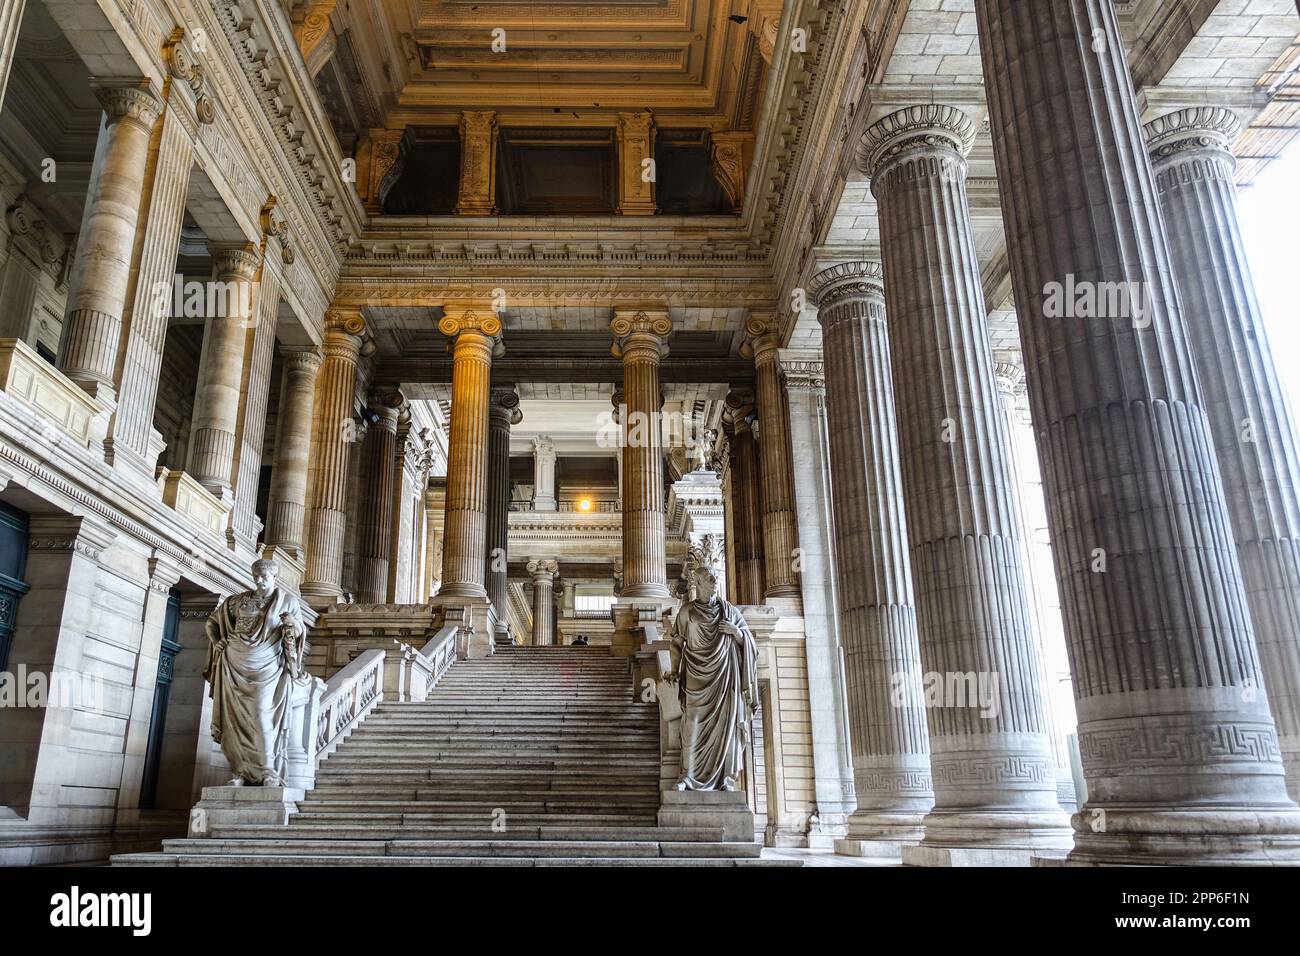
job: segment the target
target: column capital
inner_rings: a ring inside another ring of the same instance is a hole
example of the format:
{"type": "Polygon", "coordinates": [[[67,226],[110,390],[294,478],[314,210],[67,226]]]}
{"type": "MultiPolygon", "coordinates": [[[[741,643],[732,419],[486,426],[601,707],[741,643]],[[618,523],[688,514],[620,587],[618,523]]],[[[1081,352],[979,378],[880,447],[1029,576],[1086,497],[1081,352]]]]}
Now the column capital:
{"type": "Polygon", "coordinates": [[[777,312],[751,312],[745,323],[745,339],[741,349],[742,356],[754,359],[755,363],[774,361],[781,343],[782,331],[780,316],[777,312]]]}
{"type": "MultiPolygon", "coordinates": [[[[885,300],[883,269],[881,262],[869,260],[838,262],[816,273],[808,283],[808,294],[819,310],[842,301],[868,300],[883,304],[885,300]]],[[[825,320],[819,311],[818,322],[824,325],[825,320]]]]}
{"type": "Polygon", "coordinates": [[[374,388],[367,393],[367,411],[370,424],[377,425],[392,433],[396,432],[401,412],[406,404],[406,398],[400,390],[384,388],[374,388]]]}
{"type": "Polygon", "coordinates": [[[553,559],[532,559],[527,562],[526,568],[535,583],[552,583],[559,570],[557,561],[553,559]]]}
{"type": "Polygon", "coordinates": [[[107,115],[111,124],[123,119],[130,120],[147,129],[151,129],[161,114],[163,105],[149,78],[135,78],[123,80],[92,80],[91,90],[107,115]]]}
{"type": "Polygon", "coordinates": [[[250,242],[215,244],[210,245],[215,274],[219,277],[234,279],[251,283],[257,275],[261,262],[261,258],[258,248],[250,242]]]}
{"type": "Polygon", "coordinates": [[[489,396],[489,412],[491,422],[503,426],[511,426],[519,424],[523,420],[523,415],[519,408],[520,399],[517,391],[512,387],[492,387],[489,396]]]}
{"type": "Polygon", "coordinates": [[[445,305],[443,316],[439,323],[439,332],[454,339],[466,332],[476,333],[499,343],[503,328],[501,320],[490,306],[462,306],[445,305]]]}
{"type": "Polygon", "coordinates": [[[952,151],[964,160],[973,145],[976,133],[974,122],[966,113],[954,107],[936,104],[929,104],[910,107],[891,113],[868,128],[861,138],[858,156],[862,171],[874,181],[885,168],[910,155],[938,151],[952,151]]]}
{"type": "Polygon", "coordinates": [[[287,372],[318,372],[323,359],[322,353],[319,347],[313,345],[304,347],[281,347],[280,352],[283,369],[287,372]]]}
{"type": "Polygon", "coordinates": [[[359,337],[366,331],[366,323],[360,308],[339,307],[335,306],[327,310],[325,318],[325,327],[327,331],[343,333],[350,336],[359,337]]]}
{"type": "Polygon", "coordinates": [[[824,364],[821,351],[813,349],[780,349],[778,353],[779,368],[787,391],[791,390],[824,391],[826,382],[824,364]]]}
{"type": "Polygon", "coordinates": [[[1161,116],[1145,124],[1143,130],[1151,160],[1158,165],[1189,151],[1201,149],[1215,150],[1230,155],[1233,144],[1241,132],[1242,124],[1231,110],[1220,107],[1195,107],[1175,111],[1161,116]]]}
{"type": "Polygon", "coordinates": [[[553,457],[555,454],[554,444],[549,435],[539,435],[533,438],[534,452],[536,456],[548,456],[553,457]]]}
{"type": "Polygon", "coordinates": [[[611,350],[616,357],[623,358],[626,347],[634,342],[642,347],[657,344],[660,359],[668,354],[667,339],[673,328],[667,309],[639,308],[635,309],[615,309],[610,325],[615,342],[611,350]]]}

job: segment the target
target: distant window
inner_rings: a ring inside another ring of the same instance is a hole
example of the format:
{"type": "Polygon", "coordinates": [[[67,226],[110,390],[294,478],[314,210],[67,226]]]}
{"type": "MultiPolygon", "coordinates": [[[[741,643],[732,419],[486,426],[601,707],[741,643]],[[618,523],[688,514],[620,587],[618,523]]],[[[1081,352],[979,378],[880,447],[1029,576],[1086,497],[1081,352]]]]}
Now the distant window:
{"type": "Polygon", "coordinates": [[[591,594],[577,594],[575,598],[575,610],[579,612],[589,611],[594,612],[607,612],[613,605],[615,595],[591,594]]]}

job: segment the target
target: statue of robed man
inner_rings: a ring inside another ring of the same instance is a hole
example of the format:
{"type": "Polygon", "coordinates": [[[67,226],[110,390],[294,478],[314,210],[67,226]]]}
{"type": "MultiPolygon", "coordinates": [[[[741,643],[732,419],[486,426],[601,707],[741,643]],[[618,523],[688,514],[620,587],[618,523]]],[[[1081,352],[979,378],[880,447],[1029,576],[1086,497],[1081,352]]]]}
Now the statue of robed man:
{"type": "Polygon", "coordinates": [[[287,772],[292,682],[307,679],[302,662],[306,647],[306,633],[297,596],[276,586],[278,564],[260,559],[252,567],[255,590],[229,596],[210,617],[205,628],[209,643],[204,675],[210,685],[212,701],[211,731],[235,774],[233,784],[283,786],[287,772]]]}
{"type": "Polygon", "coordinates": [[[678,790],[735,790],[742,769],[758,700],[757,650],[753,634],[737,608],[718,595],[721,558],[712,536],[705,536],[703,543],[690,549],[682,575],[688,591],[672,627],[672,641],[681,654],[676,672],[665,677],[677,683],[682,706],[681,729],[682,773],[676,786],[678,790]]]}

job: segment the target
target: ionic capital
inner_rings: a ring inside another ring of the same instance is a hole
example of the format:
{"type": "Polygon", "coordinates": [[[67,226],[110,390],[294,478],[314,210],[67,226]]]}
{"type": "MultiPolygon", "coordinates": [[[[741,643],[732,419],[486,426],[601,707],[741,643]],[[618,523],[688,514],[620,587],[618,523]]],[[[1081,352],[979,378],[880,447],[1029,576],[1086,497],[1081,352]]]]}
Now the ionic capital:
{"type": "Polygon", "coordinates": [[[745,340],[741,348],[741,355],[752,359],[759,365],[774,362],[781,344],[782,328],[779,314],[774,312],[752,312],[746,321],[745,330],[745,340]]]}
{"type": "Polygon", "coordinates": [[[467,333],[479,335],[492,341],[493,347],[499,343],[503,328],[501,320],[489,306],[461,306],[445,305],[443,316],[439,323],[439,331],[454,340],[467,333]]]}
{"type": "Polygon", "coordinates": [[[524,416],[519,408],[520,400],[517,391],[512,387],[498,387],[491,389],[489,396],[489,406],[490,422],[499,427],[507,427],[519,424],[524,416]]]}
{"type": "Polygon", "coordinates": [[[558,573],[558,561],[551,559],[533,559],[527,562],[526,568],[535,584],[551,584],[558,573]]]}
{"type": "Polygon", "coordinates": [[[861,169],[873,182],[885,168],[912,155],[939,152],[955,153],[963,162],[974,142],[976,131],[974,123],[965,112],[950,106],[930,104],[906,108],[888,115],[871,126],[863,135],[858,154],[861,169]]]}
{"type": "Polygon", "coordinates": [[[611,350],[614,355],[627,361],[632,355],[660,359],[668,354],[667,338],[672,332],[672,322],[666,310],[660,309],[615,310],[610,327],[615,339],[611,350]]]}

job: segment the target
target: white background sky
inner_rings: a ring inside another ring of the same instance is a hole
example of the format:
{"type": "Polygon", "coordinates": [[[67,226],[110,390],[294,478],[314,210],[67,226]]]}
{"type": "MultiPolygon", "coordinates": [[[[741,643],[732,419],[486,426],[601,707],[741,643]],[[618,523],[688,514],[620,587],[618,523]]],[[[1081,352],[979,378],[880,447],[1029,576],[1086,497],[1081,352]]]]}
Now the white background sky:
{"type": "Polygon", "coordinates": [[[1294,421],[1300,422],[1294,412],[1300,408],[1300,326],[1297,322],[1300,296],[1300,140],[1296,140],[1283,152],[1283,158],[1271,164],[1252,186],[1240,191],[1239,198],[1243,236],[1279,378],[1290,400],[1294,421]]]}

